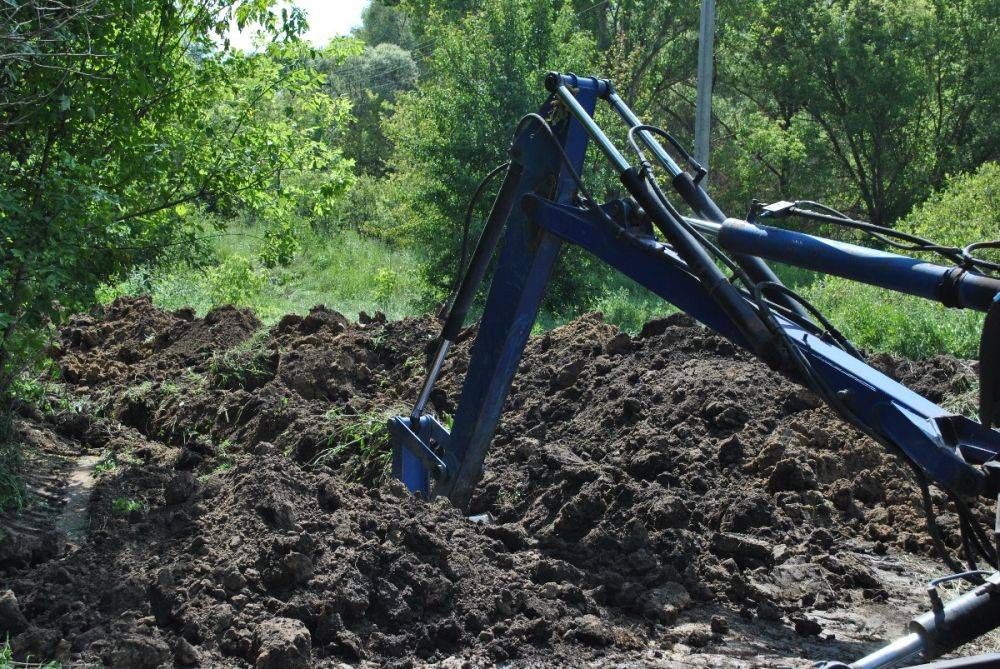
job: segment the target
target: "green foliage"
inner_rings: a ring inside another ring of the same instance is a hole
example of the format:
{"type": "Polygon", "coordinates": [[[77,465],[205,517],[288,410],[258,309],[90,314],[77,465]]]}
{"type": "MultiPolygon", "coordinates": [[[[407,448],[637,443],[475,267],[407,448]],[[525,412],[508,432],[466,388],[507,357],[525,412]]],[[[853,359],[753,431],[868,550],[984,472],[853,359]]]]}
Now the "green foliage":
{"type": "Polygon", "coordinates": [[[955,175],[949,178],[945,188],[933,194],[924,203],[913,210],[902,223],[900,227],[941,244],[962,247],[974,242],[1000,239],[1000,164],[988,161],[973,173],[955,175]]]}
{"type": "Polygon", "coordinates": [[[215,268],[209,271],[207,279],[209,297],[213,305],[220,305],[231,304],[238,306],[248,306],[258,296],[266,281],[266,276],[259,271],[250,259],[242,255],[235,254],[227,257],[215,268]]]}
{"type": "MultiPolygon", "coordinates": [[[[417,90],[400,96],[387,130],[396,147],[391,166],[398,172],[399,198],[414,214],[413,239],[428,257],[426,276],[429,284],[443,293],[447,289],[458,261],[463,213],[478,180],[496,165],[505,161],[513,129],[521,115],[538,108],[543,73],[548,69],[587,71],[591,64],[584,56],[592,52],[593,44],[587,33],[575,31],[570,21],[556,21],[556,11],[548,0],[487,0],[476,11],[457,21],[448,21],[449,12],[429,15],[427,31],[435,39],[433,52],[423,61],[428,73],[417,90]]],[[[577,268],[566,263],[556,275],[555,293],[570,300],[577,268]]]]}
{"type": "MultiPolygon", "coordinates": [[[[4,401],[17,370],[13,362],[21,333],[58,318],[62,311],[86,308],[99,284],[141,265],[195,254],[205,243],[202,219],[189,217],[190,203],[203,202],[222,209],[239,202],[258,207],[283,194],[279,175],[290,165],[334,166],[339,154],[312,141],[304,128],[276,121],[259,122],[263,110],[294,108],[325,124],[339,103],[317,93],[322,79],[302,69],[288,71],[276,64],[265,68],[269,54],[245,55],[218,49],[217,42],[234,20],[241,25],[260,23],[273,35],[289,36],[302,27],[299,12],[272,13],[269,0],[210,0],[166,4],[157,0],[116,0],[63,7],[31,0],[3,5],[0,16],[18,32],[0,35],[0,276],[0,401],[4,401]]],[[[336,194],[328,182],[310,192],[336,194]]],[[[285,58],[281,44],[272,50],[285,58]]]]}
{"type": "Polygon", "coordinates": [[[377,43],[377,45],[365,47],[362,52],[348,57],[343,66],[328,74],[328,85],[333,94],[342,96],[352,103],[352,121],[349,127],[341,136],[341,142],[346,155],[355,161],[362,174],[384,175],[387,169],[386,164],[392,152],[392,145],[385,134],[382,121],[384,112],[390,108],[400,93],[415,89],[419,72],[411,53],[393,43],[377,43]]]}
{"type": "Polygon", "coordinates": [[[773,155],[739,127],[747,125],[735,119],[737,140],[761,161],[762,175],[782,193],[792,186],[809,186],[798,171],[821,178],[808,195],[813,199],[840,191],[846,203],[860,202],[873,222],[891,225],[952,169],[973,167],[982,156],[995,155],[997,138],[983,132],[973,119],[988,109],[997,109],[998,95],[981,73],[984,53],[996,49],[1000,36],[994,19],[989,27],[982,24],[999,14],[996,4],[978,0],[911,2],[904,0],[852,0],[848,2],[818,3],[808,0],[749,0],[736,4],[724,22],[720,77],[729,107],[736,115],[751,111],[765,115],[779,155],[773,155]],[[807,154],[787,153],[798,144],[818,149],[807,154]],[[820,144],[812,141],[819,132],[820,144]]]}
{"type": "Polygon", "coordinates": [[[372,0],[362,12],[362,24],[360,29],[354,34],[367,44],[374,46],[382,44],[392,44],[411,51],[417,44],[411,25],[410,17],[399,8],[377,0],[372,0]]]}
{"type": "Polygon", "coordinates": [[[139,269],[122,282],[106,286],[101,292],[102,301],[109,302],[119,295],[151,294],[155,305],[168,309],[190,306],[203,314],[213,307],[233,301],[251,308],[267,323],[274,322],[286,313],[305,313],[316,304],[325,304],[355,318],[360,311],[372,312],[380,309],[393,319],[415,314],[430,306],[421,297],[428,291],[419,270],[418,256],[409,249],[396,248],[350,229],[315,231],[304,225],[296,226],[299,251],[288,265],[269,269],[251,259],[258,257],[265,223],[237,224],[228,233],[213,240],[213,261],[217,267],[206,272],[196,268],[172,266],[157,270],[139,269]],[[379,273],[394,276],[392,290],[379,289],[379,273]]]}
{"type": "Polygon", "coordinates": [[[344,197],[338,211],[338,225],[359,231],[365,235],[394,243],[413,243],[416,229],[420,226],[420,221],[409,204],[411,198],[407,197],[409,178],[416,175],[389,174],[379,179],[369,175],[361,175],[344,197]]]}
{"type": "Polygon", "coordinates": [[[286,267],[290,264],[301,247],[297,230],[291,221],[286,220],[277,225],[272,225],[264,231],[262,242],[258,254],[258,260],[266,269],[272,269],[278,266],[286,267]]]}
{"type": "Polygon", "coordinates": [[[376,274],[374,278],[374,286],[373,297],[379,305],[388,305],[400,289],[402,281],[400,275],[394,270],[390,268],[381,268],[376,274]]]}
{"type": "Polygon", "coordinates": [[[837,328],[855,345],[864,349],[893,352],[915,360],[944,353],[970,358],[977,357],[983,316],[976,312],[961,310],[949,310],[942,306],[925,300],[837,278],[829,277],[814,284],[803,291],[804,296],[822,311],[837,328]]]}
{"type": "Polygon", "coordinates": [[[146,504],[144,501],[123,497],[119,497],[112,500],[111,507],[111,514],[118,516],[126,516],[135,513],[140,513],[146,510],[146,504]]]}

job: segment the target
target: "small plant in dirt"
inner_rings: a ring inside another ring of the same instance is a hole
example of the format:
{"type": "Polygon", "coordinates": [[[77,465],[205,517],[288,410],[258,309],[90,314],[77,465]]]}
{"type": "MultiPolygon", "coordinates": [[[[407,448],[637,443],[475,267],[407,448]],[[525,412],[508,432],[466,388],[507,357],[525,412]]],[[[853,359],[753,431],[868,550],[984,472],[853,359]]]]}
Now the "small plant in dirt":
{"type": "Polygon", "coordinates": [[[12,444],[6,444],[0,443],[0,512],[11,510],[22,510],[27,503],[28,493],[27,488],[23,479],[19,472],[21,460],[19,450],[12,444]]]}
{"type": "Polygon", "coordinates": [[[62,664],[54,661],[46,662],[34,662],[30,657],[24,661],[18,661],[14,659],[13,649],[8,636],[0,646],[0,669],[61,669],[62,664]]]}
{"type": "Polygon", "coordinates": [[[126,448],[119,451],[105,451],[94,466],[94,475],[98,476],[105,473],[117,472],[122,465],[134,465],[138,464],[142,461],[136,456],[131,448],[126,448]]]}
{"type": "Polygon", "coordinates": [[[122,497],[118,497],[113,500],[111,506],[111,511],[113,515],[120,516],[125,516],[134,513],[142,513],[146,507],[145,501],[122,497]]]}
{"type": "Polygon", "coordinates": [[[216,449],[216,459],[217,463],[210,473],[210,475],[216,475],[228,471],[233,466],[234,462],[233,457],[229,450],[233,443],[228,438],[219,444],[216,449]]]}
{"type": "Polygon", "coordinates": [[[150,395],[153,389],[153,381],[147,380],[137,385],[128,387],[123,394],[126,400],[132,403],[140,402],[150,395]]]}
{"type": "Polygon", "coordinates": [[[214,353],[209,364],[209,372],[219,387],[232,389],[239,387],[253,388],[265,384],[273,375],[273,353],[264,346],[268,336],[267,329],[260,329],[246,340],[228,349],[214,353]]]}
{"type": "Polygon", "coordinates": [[[388,418],[399,412],[395,410],[374,410],[356,415],[347,416],[332,408],[325,416],[335,424],[327,439],[328,447],[322,450],[311,462],[315,465],[321,464],[344,467],[347,480],[372,484],[380,481],[387,475],[391,459],[391,449],[387,425],[388,418]]]}

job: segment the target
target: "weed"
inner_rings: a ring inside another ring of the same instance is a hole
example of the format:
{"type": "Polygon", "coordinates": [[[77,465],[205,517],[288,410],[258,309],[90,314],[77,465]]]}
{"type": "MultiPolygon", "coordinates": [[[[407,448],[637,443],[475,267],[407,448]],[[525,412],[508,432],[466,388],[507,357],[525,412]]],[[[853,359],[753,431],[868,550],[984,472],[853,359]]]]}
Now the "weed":
{"type": "Polygon", "coordinates": [[[13,658],[13,650],[8,636],[0,646],[0,669],[59,669],[62,667],[61,663],[53,661],[47,662],[33,662],[29,656],[28,661],[18,661],[13,658]]]}
{"type": "Polygon", "coordinates": [[[127,388],[123,394],[126,400],[132,403],[140,402],[150,395],[153,389],[153,381],[147,380],[138,385],[127,388]]]}
{"type": "Polygon", "coordinates": [[[217,446],[217,456],[218,463],[212,471],[211,474],[218,474],[229,470],[233,466],[234,461],[229,449],[232,445],[231,440],[226,439],[217,446]]]}
{"type": "Polygon", "coordinates": [[[0,444],[0,512],[13,509],[20,511],[27,505],[28,493],[23,477],[19,474],[21,461],[20,454],[14,444],[6,445],[0,444]]]}
{"type": "Polygon", "coordinates": [[[387,423],[389,417],[396,414],[394,410],[373,411],[343,418],[335,408],[327,412],[327,417],[335,421],[340,421],[327,437],[328,448],[321,451],[313,460],[311,464],[330,464],[346,456],[350,469],[347,473],[347,478],[356,481],[369,480],[378,480],[386,475],[391,461],[391,451],[387,423]]]}
{"type": "Polygon", "coordinates": [[[230,348],[214,353],[209,363],[209,371],[219,382],[224,387],[238,385],[249,379],[265,377],[268,373],[264,366],[263,360],[265,353],[264,344],[268,336],[268,329],[262,328],[253,333],[249,338],[230,348]]]}
{"type": "Polygon", "coordinates": [[[141,460],[135,456],[132,448],[125,448],[118,452],[112,451],[106,451],[102,453],[101,457],[94,466],[93,472],[95,476],[107,473],[117,472],[122,465],[133,465],[140,464],[141,460]]]}
{"type": "Polygon", "coordinates": [[[111,511],[113,515],[120,516],[128,515],[134,512],[143,512],[146,508],[146,503],[141,500],[137,500],[123,497],[119,497],[112,500],[111,511]]]}

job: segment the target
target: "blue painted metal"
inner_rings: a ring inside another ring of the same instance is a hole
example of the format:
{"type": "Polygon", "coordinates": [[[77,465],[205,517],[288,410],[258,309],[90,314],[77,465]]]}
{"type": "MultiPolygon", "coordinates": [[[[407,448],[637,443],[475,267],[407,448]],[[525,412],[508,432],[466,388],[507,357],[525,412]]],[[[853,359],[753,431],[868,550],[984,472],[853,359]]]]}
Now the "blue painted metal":
{"type": "Polygon", "coordinates": [[[393,447],[392,470],[393,476],[403,482],[411,492],[420,493],[427,497],[431,494],[432,481],[447,475],[448,471],[456,469],[458,465],[450,455],[447,447],[450,441],[448,430],[432,416],[422,415],[415,427],[411,417],[395,417],[389,421],[389,430],[393,447]]]}
{"type": "MultiPolygon", "coordinates": [[[[932,300],[947,301],[945,291],[946,278],[955,268],[941,266],[918,259],[789,230],[770,227],[729,219],[719,229],[719,243],[724,249],[737,253],[752,254],[772,260],[873,285],[932,300]]],[[[1000,289],[1000,280],[972,273],[965,273],[956,278],[955,302],[964,307],[987,312],[1000,289]]]]}
{"type": "MultiPolygon", "coordinates": [[[[470,363],[452,433],[451,447],[459,463],[459,470],[438,490],[460,507],[465,506],[481,476],[483,462],[528,337],[533,326],[561,244],[559,238],[538,229],[518,206],[510,219],[477,337],[472,349],[470,363]]],[[[575,183],[548,139],[540,136],[529,127],[515,143],[514,157],[523,163],[522,194],[526,195],[540,188],[549,191],[554,201],[568,203],[576,193],[575,183]]],[[[581,173],[588,139],[581,126],[568,116],[557,128],[567,156],[577,173],[581,173]]],[[[582,79],[577,82],[577,98],[590,115],[595,110],[599,81],[582,79]]],[[[551,99],[541,116],[559,115],[562,109],[551,99]]]]}
{"type": "MultiPolygon", "coordinates": [[[[452,433],[437,440],[438,451],[450,465],[440,479],[433,483],[425,470],[428,463],[407,458],[401,451],[407,450],[420,456],[424,424],[415,432],[401,426],[408,418],[395,418],[390,424],[399,436],[394,442],[394,458],[411,490],[446,495],[460,506],[464,506],[481,476],[483,459],[492,437],[511,382],[534,322],[561,245],[561,240],[536,227],[519,207],[515,207],[509,218],[484,314],[473,349],[452,433]]],[[[512,161],[523,166],[515,202],[532,193],[544,192],[555,201],[569,202],[576,194],[576,184],[544,130],[535,124],[528,124],[516,139],[511,151],[512,161]]],[[[574,169],[579,173],[582,169],[588,140],[582,128],[551,96],[538,114],[550,121],[574,169]]],[[[604,83],[593,78],[574,78],[577,100],[591,115],[604,83]]]]}

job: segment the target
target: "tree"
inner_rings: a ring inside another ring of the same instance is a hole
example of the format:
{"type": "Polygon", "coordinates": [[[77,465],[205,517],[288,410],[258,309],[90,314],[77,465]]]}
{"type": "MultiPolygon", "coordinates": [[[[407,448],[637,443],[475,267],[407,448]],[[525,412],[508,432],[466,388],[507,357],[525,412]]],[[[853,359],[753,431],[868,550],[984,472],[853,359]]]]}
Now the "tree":
{"type": "Polygon", "coordinates": [[[362,26],[355,32],[355,36],[371,46],[377,46],[381,44],[392,44],[408,51],[412,51],[417,44],[411,25],[410,17],[403,11],[378,0],[374,0],[365,7],[362,13],[362,26]]]}
{"type": "Polygon", "coordinates": [[[355,161],[361,173],[380,176],[386,172],[386,164],[393,148],[383,129],[383,117],[386,111],[395,101],[400,93],[415,89],[418,73],[416,64],[408,51],[392,43],[380,43],[346,59],[343,66],[329,71],[329,86],[334,95],[344,96],[351,101],[353,112],[353,122],[341,138],[345,154],[355,161]]]}
{"type": "MultiPolygon", "coordinates": [[[[543,75],[549,69],[588,71],[594,44],[588,32],[577,30],[571,5],[566,4],[557,14],[548,0],[486,0],[480,9],[457,22],[444,21],[445,14],[433,14],[434,22],[427,28],[436,45],[426,61],[427,71],[418,90],[401,95],[389,123],[389,135],[396,147],[390,165],[396,173],[393,183],[416,217],[413,233],[418,244],[428,254],[427,275],[430,284],[444,292],[455,273],[465,208],[478,180],[497,164],[505,162],[512,132],[520,116],[536,109],[544,98],[543,75]]],[[[571,271],[561,272],[554,287],[556,303],[566,305],[580,282],[573,282],[571,271]]]]}
{"type": "MultiPolygon", "coordinates": [[[[914,3],[901,0],[849,0],[820,4],[809,0],[763,0],[743,4],[742,29],[735,29],[728,44],[737,51],[744,47],[747,52],[732,57],[725,75],[733,89],[755,102],[754,107],[774,116],[785,133],[804,115],[821,130],[833,162],[872,222],[891,225],[951,170],[969,165],[961,148],[975,144],[977,131],[972,119],[995,107],[996,93],[988,90],[981,53],[997,53],[981,43],[996,45],[997,25],[981,20],[992,11],[978,0],[914,3]]],[[[980,160],[996,152],[997,140],[979,136],[980,160]]]]}
{"type": "Polygon", "coordinates": [[[249,200],[270,189],[290,154],[280,137],[253,122],[256,105],[271,94],[279,82],[273,77],[247,85],[257,60],[218,47],[231,23],[264,25],[274,35],[290,36],[303,26],[298,12],[275,14],[267,1],[217,0],[109,0],[100,2],[54,3],[30,1],[3,5],[0,40],[0,301],[0,409],[8,403],[12,382],[24,361],[18,357],[31,333],[64,311],[89,306],[96,286],[137,266],[171,254],[193,254],[204,232],[187,214],[198,201],[223,206],[237,199],[249,200]]]}

